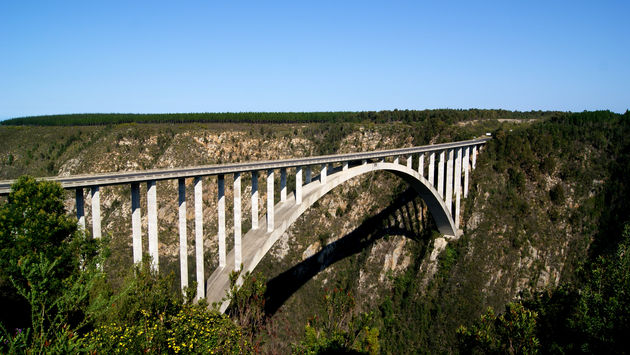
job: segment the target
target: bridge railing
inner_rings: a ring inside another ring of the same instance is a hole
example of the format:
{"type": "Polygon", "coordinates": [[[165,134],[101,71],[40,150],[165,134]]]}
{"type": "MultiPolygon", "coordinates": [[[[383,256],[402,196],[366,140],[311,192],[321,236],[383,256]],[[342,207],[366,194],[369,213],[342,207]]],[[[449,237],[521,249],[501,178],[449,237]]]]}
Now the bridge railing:
{"type": "MultiPolygon", "coordinates": [[[[218,192],[217,198],[219,263],[220,268],[226,265],[225,175],[233,175],[234,241],[234,267],[239,268],[241,264],[242,211],[241,206],[241,177],[243,173],[251,173],[251,229],[259,229],[258,180],[261,171],[266,171],[267,193],[266,226],[269,233],[274,232],[274,171],[280,169],[280,203],[287,200],[287,169],[295,167],[295,204],[301,204],[303,185],[313,183],[312,166],[320,166],[319,183],[325,183],[334,164],[341,164],[340,171],[348,170],[350,164],[364,164],[371,161],[383,162],[387,159],[393,159],[393,163],[400,164],[400,157],[406,158],[406,167],[415,171],[439,192],[455,221],[456,229],[459,223],[460,195],[467,196],[469,171],[475,168],[477,152],[490,138],[405,148],[367,152],[319,156],[271,161],[264,161],[166,169],[41,178],[45,180],[58,181],[65,189],[75,189],[76,212],[79,226],[85,230],[84,189],[88,189],[91,200],[92,234],[94,238],[101,238],[100,187],[114,185],[131,185],[131,212],[132,246],[134,263],[142,261],[142,229],[140,199],[140,183],[147,183],[147,228],[149,253],[155,269],[159,269],[157,203],[156,180],[178,180],[179,228],[181,288],[188,287],[188,258],[185,178],[193,178],[194,194],[196,279],[198,284],[197,294],[199,299],[205,295],[203,238],[203,177],[217,176],[218,192]],[[440,158],[436,165],[436,155],[440,158]],[[306,174],[304,181],[302,173],[306,174]]],[[[14,180],[0,181],[0,195],[7,195],[14,180]]]]}

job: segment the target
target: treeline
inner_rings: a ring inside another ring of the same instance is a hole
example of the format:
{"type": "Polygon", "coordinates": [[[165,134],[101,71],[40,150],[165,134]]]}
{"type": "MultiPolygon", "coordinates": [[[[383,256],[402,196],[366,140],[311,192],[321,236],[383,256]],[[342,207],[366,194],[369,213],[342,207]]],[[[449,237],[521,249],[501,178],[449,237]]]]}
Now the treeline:
{"type": "Polygon", "coordinates": [[[399,110],[377,111],[347,112],[277,112],[207,113],[174,113],[152,114],[112,113],[95,113],[52,115],[21,117],[10,119],[0,122],[1,125],[63,126],[86,125],[103,125],[127,123],[192,123],[197,122],[212,123],[309,123],[372,122],[377,123],[400,122],[410,123],[431,120],[439,120],[449,124],[470,120],[505,119],[535,119],[564,116],[564,113],[552,111],[533,111],[525,112],[501,110],[493,110],[471,109],[466,110],[444,109],[434,110],[399,110]]]}

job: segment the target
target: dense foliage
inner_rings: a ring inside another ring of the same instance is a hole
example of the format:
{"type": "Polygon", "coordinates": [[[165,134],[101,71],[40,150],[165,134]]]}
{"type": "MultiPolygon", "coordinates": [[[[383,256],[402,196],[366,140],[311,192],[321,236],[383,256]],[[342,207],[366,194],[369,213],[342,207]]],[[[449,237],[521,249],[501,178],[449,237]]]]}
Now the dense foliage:
{"type": "Polygon", "coordinates": [[[108,114],[94,113],[38,116],[14,118],[1,122],[2,125],[30,125],[53,126],[117,124],[134,122],[139,123],[173,123],[196,122],[263,123],[317,123],[368,122],[417,122],[431,120],[441,121],[450,124],[471,119],[522,119],[543,118],[558,115],[559,113],[538,111],[524,112],[500,110],[481,110],[477,109],[465,110],[440,109],[419,111],[411,110],[376,111],[360,112],[254,112],[232,113],[182,113],[160,114],[137,114],[115,113],[108,114]]]}
{"type": "Polygon", "coordinates": [[[0,207],[0,279],[2,283],[2,304],[8,312],[3,312],[0,327],[0,353],[73,353],[86,352],[102,354],[117,353],[226,353],[239,354],[251,352],[251,348],[239,327],[226,316],[210,310],[204,301],[193,304],[194,293],[188,293],[186,299],[178,292],[172,292],[173,276],[159,276],[150,266],[150,260],[146,260],[131,271],[119,291],[113,292],[100,267],[106,254],[97,241],[87,238],[84,232],[77,229],[77,221],[66,214],[63,204],[63,190],[59,184],[22,177],[13,186],[7,202],[0,207]]]}

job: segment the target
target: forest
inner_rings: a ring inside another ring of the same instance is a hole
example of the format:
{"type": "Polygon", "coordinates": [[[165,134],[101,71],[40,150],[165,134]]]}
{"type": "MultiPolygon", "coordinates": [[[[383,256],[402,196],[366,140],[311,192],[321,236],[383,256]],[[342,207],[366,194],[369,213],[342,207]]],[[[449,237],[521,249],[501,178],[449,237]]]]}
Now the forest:
{"type": "Polygon", "coordinates": [[[441,109],[439,110],[404,110],[356,112],[254,112],[232,113],[180,113],[158,114],[128,114],[122,113],[102,114],[96,113],[36,116],[14,118],[2,121],[2,125],[74,126],[81,125],[104,125],[126,123],[183,123],[190,122],[223,123],[343,123],[372,122],[382,123],[389,122],[419,122],[434,119],[450,124],[470,119],[471,116],[480,119],[538,119],[563,114],[559,112],[534,111],[526,112],[499,110],[482,110],[478,109],[464,110],[441,109]]]}

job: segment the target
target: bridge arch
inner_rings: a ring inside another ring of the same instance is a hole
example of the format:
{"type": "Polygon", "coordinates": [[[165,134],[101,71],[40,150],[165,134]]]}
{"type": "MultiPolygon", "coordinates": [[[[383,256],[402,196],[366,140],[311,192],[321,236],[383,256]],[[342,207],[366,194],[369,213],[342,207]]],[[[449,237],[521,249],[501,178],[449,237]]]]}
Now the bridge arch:
{"type": "MultiPolygon", "coordinates": [[[[303,187],[303,195],[301,204],[297,204],[295,198],[287,198],[285,202],[280,202],[275,205],[275,220],[273,232],[267,232],[266,223],[264,216],[259,222],[259,228],[250,230],[242,239],[242,248],[243,272],[251,272],[279,239],[298,218],[317,201],[333,189],[347,181],[367,173],[378,171],[385,171],[390,172],[402,178],[414,189],[425,203],[440,233],[453,236],[458,234],[453,217],[439,193],[431,183],[414,170],[402,164],[383,162],[371,162],[343,169],[338,169],[332,174],[328,175],[325,181],[315,180],[303,187]]],[[[206,294],[208,301],[220,303],[220,311],[224,312],[229,305],[229,301],[222,300],[229,288],[229,275],[234,269],[234,250],[230,250],[227,257],[227,265],[216,269],[207,281],[206,294]]]]}

